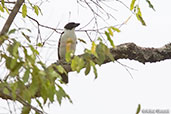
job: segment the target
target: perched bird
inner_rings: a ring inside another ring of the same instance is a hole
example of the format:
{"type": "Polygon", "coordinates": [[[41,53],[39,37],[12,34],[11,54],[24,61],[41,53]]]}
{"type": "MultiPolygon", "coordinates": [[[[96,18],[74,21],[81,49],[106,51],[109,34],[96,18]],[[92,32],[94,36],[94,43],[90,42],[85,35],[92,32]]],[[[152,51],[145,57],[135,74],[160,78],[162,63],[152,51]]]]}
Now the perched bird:
{"type": "MultiPolygon", "coordinates": [[[[59,40],[58,47],[58,59],[61,60],[61,59],[65,60],[65,56],[67,52],[72,51],[73,55],[74,54],[76,47],[76,40],[77,40],[75,32],[75,28],[81,24],[79,23],[69,22],[71,23],[69,23],[64,26],[64,30],[61,35],[59,40]]],[[[68,76],[65,74],[61,74],[62,79],[64,83],[68,83],[68,76]]]]}

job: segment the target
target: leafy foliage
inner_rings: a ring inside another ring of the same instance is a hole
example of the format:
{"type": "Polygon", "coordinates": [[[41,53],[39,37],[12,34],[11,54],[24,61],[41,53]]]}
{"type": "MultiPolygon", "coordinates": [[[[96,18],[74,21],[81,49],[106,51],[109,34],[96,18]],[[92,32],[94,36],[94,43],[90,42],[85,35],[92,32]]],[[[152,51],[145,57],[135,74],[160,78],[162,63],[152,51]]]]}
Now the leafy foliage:
{"type": "MultiPolygon", "coordinates": [[[[55,81],[56,79],[61,80],[60,75],[55,71],[53,67],[48,67],[41,61],[36,60],[38,55],[39,57],[39,52],[31,45],[30,44],[28,49],[19,42],[14,39],[10,39],[11,44],[8,45],[7,49],[7,53],[0,52],[1,59],[5,61],[6,68],[7,68],[9,72],[7,75],[6,79],[2,82],[0,84],[5,86],[4,87],[4,94],[8,95],[12,94],[12,99],[15,100],[19,98],[21,98],[28,102],[30,104],[31,104],[31,100],[32,98],[36,98],[36,96],[42,97],[43,99],[43,104],[46,104],[47,102],[51,103],[55,101],[55,96],[57,101],[61,104],[62,98],[68,98],[70,102],[72,102],[70,98],[60,86],[55,81]],[[6,86],[6,82],[7,84],[9,79],[10,81],[11,79],[15,79],[10,84],[10,86],[6,86]],[[20,93],[17,92],[20,90],[20,93]]],[[[65,71],[62,66],[56,66],[57,70],[62,73],[65,72],[65,71]]],[[[29,108],[27,107],[23,107],[22,113],[29,112],[29,108]]],[[[42,108],[42,104],[39,100],[35,99],[40,107],[41,108],[42,108]]]]}

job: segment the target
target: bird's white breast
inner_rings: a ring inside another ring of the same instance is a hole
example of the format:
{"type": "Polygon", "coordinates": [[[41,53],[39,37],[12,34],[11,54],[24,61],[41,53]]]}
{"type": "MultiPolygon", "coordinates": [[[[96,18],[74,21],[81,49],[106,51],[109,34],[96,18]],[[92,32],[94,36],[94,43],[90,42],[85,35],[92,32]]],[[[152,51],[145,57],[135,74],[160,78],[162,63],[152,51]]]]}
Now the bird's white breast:
{"type": "Polygon", "coordinates": [[[59,54],[60,58],[65,58],[66,51],[67,49],[67,45],[69,41],[70,46],[69,44],[70,48],[69,46],[70,50],[73,50],[71,51],[75,52],[76,44],[76,36],[74,28],[73,30],[65,30],[61,37],[60,42],[59,50],[59,54]]]}

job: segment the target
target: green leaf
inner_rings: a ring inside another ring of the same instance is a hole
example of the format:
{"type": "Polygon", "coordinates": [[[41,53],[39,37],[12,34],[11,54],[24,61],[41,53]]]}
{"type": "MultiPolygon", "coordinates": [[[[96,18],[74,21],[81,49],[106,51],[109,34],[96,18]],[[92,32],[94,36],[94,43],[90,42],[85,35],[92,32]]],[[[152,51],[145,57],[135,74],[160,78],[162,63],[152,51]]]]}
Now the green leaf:
{"type": "Polygon", "coordinates": [[[26,83],[27,82],[29,78],[30,71],[31,70],[27,69],[26,70],[23,77],[23,82],[26,83]]]}
{"type": "Polygon", "coordinates": [[[96,51],[96,45],[94,41],[92,42],[91,53],[96,56],[97,56],[96,51]]]}
{"type": "Polygon", "coordinates": [[[60,104],[61,106],[62,98],[67,98],[70,102],[71,104],[72,102],[72,101],[68,94],[66,94],[66,93],[61,86],[57,85],[59,89],[60,90],[56,91],[56,94],[59,105],[60,104]]]}
{"type": "Polygon", "coordinates": [[[12,95],[12,99],[15,100],[16,100],[16,91],[18,87],[18,83],[14,83],[12,84],[11,85],[12,95]]]}
{"type": "Polygon", "coordinates": [[[113,61],[114,61],[114,58],[112,54],[111,53],[109,48],[106,48],[105,54],[113,61]]]}
{"type": "Polygon", "coordinates": [[[38,17],[39,13],[39,9],[37,5],[33,5],[35,6],[33,7],[34,9],[34,11],[38,17]]]}
{"type": "Polygon", "coordinates": [[[15,69],[15,68],[17,64],[17,59],[15,58],[13,59],[11,59],[10,64],[10,68],[11,70],[15,69]]]}
{"type": "Polygon", "coordinates": [[[1,3],[4,8],[5,4],[4,0],[1,0],[1,3]]]}
{"type": "Polygon", "coordinates": [[[95,63],[92,61],[90,61],[90,63],[93,68],[94,73],[95,75],[95,79],[98,77],[97,70],[95,66],[95,63]]]}
{"type": "Polygon", "coordinates": [[[105,35],[106,35],[108,40],[113,48],[115,48],[115,46],[112,39],[111,38],[108,32],[106,31],[105,30],[105,35]]]}
{"type": "Polygon", "coordinates": [[[41,109],[43,109],[42,103],[37,99],[36,100],[36,101],[41,109]]]}
{"type": "Polygon", "coordinates": [[[19,73],[20,68],[22,67],[24,62],[19,62],[21,63],[17,62],[14,68],[10,70],[10,74],[8,75],[13,76],[17,76],[19,73]]]}
{"type": "Polygon", "coordinates": [[[132,0],[130,6],[130,10],[133,10],[134,6],[136,0],[132,0]]]}
{"type": "Polygon", "coordinates": [[[84,66],[84,60],[81,58],[77,56],[74,56],[74,57],[71,62],[71,67],[73,71],[77,71],[78,74],[80,71],[84,66]]]}
{"type": "Polygon", "coordinates": [[[23,4],[22,9],[22,14],[23,18],[25,18],[27,14],[27,8],[26,4],[23,4]]]}
{"type": "Polygon", "coordinates": [[[34,55],[39,55],[39,52],[31,45],[29,45],[29,46],[31,50],[34,55]]]}
{"type": "Polygon", "coordinates": [[[110,28],[117,32],[121,32],[119,29],[112,26],[110,28]]]}
{"type": "Polygon", "coordinates": [[[39,11],[41,14],[42,16],[43,14],[41,10],[40,7],[38,7],[39,11]]]}
{"type": "Polygon", "coordinates": [[[6,66],[8,69],[12,69],[10,68],[11,60],[13,58],[9,57],[4,58],[6,59],[6,66]]]}
{"type": "Polygon", "coordinates": [[[88,75],[91,69],[91,66],[89,61],[87,61],[85,69],[85,75],[88,75]]]}
{"type": "Polygon", "coordinates": [[[51,103],[54,102],[54,97],[56,89],[54,85],[53,86],[53,82],[52,85],[48,80],[47,84],[48,90],[48,97],[51,103]]]}
{"type": "Polygon", "coordinates": [[[4,88],[3,91],[4,94],[9,95],[10,95],[10,93],[8,89],[6,88],[4,88]]]}
{"type": "Polygon", "coordinates": [[[49,78],[50,76],[50,79],[54,79],[55,77],[55,79],[61,77],[59,74],[59,72],[58,74],[56,70],[57,68],[55,67],[58,65],[53,64],[51,65],[47,68],[46,67],[46,72],[49,78]],[[55,70],[54,68],[55,68],[56,68],[55,70]]]}
{"type": "Polygon", "coordinates": [[[15,33],[16,31],[16,29],[11,29],[8,33],[9,35],[15,33]]]}
{"type": "Polygon", "coordinates": [[[43,14],[39,6],[35,5],[33,6],[32,4],[31,6],[34,10],[34,11],[38,17],[39,13],[41,13],[42,16],[43,14]]]}
{"type": "MultiPolygon", "coordinates": [[[[30,91],[26,88],[25,87],[22,91],[22,95],[23,99],[29,102],[30,104],[31,102],[31,95],[30,91]]],[[[23,84],[23,86],[24,86],[24,85],[23,84]]]]}
{"type": "Polygon", "coordinates": [[[67,51],[65,55],[65,58],[66,62],[70,63],[68,62],[70,62],[73,55],[73,51],[71,50],[69,51],[67,51]]]}
{"type": "Polygon", "coordinates": [[[33,55],[26,55],[26,59],[25,57],[27,63],[30,63],[27,65],[31,66],[29,65],[34,65],[35,63],[35,59],[37,58],[33,55]]]}
{"type": "Polygon", "coordinates": [[[146,0],[147,4],[148,2],[149,7],[153,9],[155,11],[154,7],[153,6],[149,0],[146,0]]]}
{"type": "Polygon", "coordinates": [[[4,9],[2,5],[0,3],[0,11],[3,12],[4,12],[4,9]]]}
{"type": "Polygon", "coordinates": [[[9,45],[7,49],[10,54],[11,55],[15,57],[18,57],[18,49],[21,44],[15,40],[12,41],[14,42],[10,45],[9,45]]]}
{"type": "Polygon", "coordinates": [[[30,37],[23,32],[20,33],[26,38],[26,39],[30,44],[31,42],[30,37]]]}
{"type": "Polygon", "coordinates": [[[87,44],[86,41],[80,38],[77,38],[79,41],[85,44],[87,44]]]}
{"type": "Polygon", "coordinates": [[[23,106],[21,114],[29,114],[31,110],[31,108],[26,106],[23,106]]]}
{"type": "Polygon", "coordinates": [[[9,14],[9,12],[8,8],[4,6],[5,9],[8,14],[9,14]]]}
{"type": "Polygon", "coordinates": [[[96,52],[98,56],[98,64],[100,65],[104,62],[105,58],[105,48],[106,48],[104,44],[101,42],[97,45],[96,50],[96,52]]]}
{"type": "Polygon", "coordinates": [[[136,114],[140,114],[139,113],[141,109],[141,105],[139,104],[138,103],[138,107],[136,113],[136,114]]]}
{"type": "Polygon", "coordinates": [[[43,43],[40,43],[36,44],[36,46],[41,47],[43,47],[43,43]]]}
{"type": "Polygon", "coordinates": [[[13,49],[13,56],[16,57],[18,56],[18,49],[20,45],[20,43],[18,42],[14,42],[13,49]]]}
{"type": "Polygon", "coordinates": [[[1,35],[0,38],[0,45],[2,45],[6,39],[7,40],[9,37],[6,35],[1,35]]]}
{"type": "Polygon", "coordinates": [[[97,47],[96,53],[97,51],[98,53],[98,62],[100,62],[100,64],[98,65],[100,65],[104,62],[105,58],[105,56],[109,57],[113,62],[114,60],[113,56],[110,52],[110,50],[105,44],[104,45],[101,41],[97,47]]]}
{"type": "Polygon", "coordinates": [[[46,86],[44,82],[41,82],[44,84],[41,86],[41,90],[40,93],[44,101],[44,105],[47,101],[48,97],[48,88],[46,86]]]}
{"type": "Polygon", "coordinates": [[[59,72],[59,73],[63,74],[64,72],[66,75],[66,72],[64,68],[60,65],[57,65],[56,67],[59,72]]]}
{"type": "Polygon", "coordinates": [[[108,28],[108,31],[111,36],[113,36],[113,32],[112,32],[111,28],[108,28]]]}
{"type": "MultiPolygon", "coordinates": [[[[40,89],[40,82],[41,80],[40,77],[35,75],[36,74],[34,69],[34,73],[32,74],[32,81],[28,89],[29,90],[31,96],[34,96],[38,90],[38,89],[40,89]],[[34,73],[35,73],[35,74],[34,73]]],[[[43,78],[43,77],[42,77],[43,78]]]]}
{"type": "Polygon", "coordinates": [[[142,17],[142,16],[137,13],[136,14],[137,19],[141,22],[142,25],[146,26],[146,24],[142,17]]]}
{"type": "Polygon", "coordinates": [[[141,16],[142,18],[142,14],[139,6],[137,5],[136,9],[137,7],[137,14],[141,16]]]}
{"type": "Polygon", "coordinates": [[[137,11],[136,15],[137,19],[141,22],[142,25],[146,26],[145,21],[143,20],[141,11],[139,6],[137,5],[136,7],[137,11]]]}

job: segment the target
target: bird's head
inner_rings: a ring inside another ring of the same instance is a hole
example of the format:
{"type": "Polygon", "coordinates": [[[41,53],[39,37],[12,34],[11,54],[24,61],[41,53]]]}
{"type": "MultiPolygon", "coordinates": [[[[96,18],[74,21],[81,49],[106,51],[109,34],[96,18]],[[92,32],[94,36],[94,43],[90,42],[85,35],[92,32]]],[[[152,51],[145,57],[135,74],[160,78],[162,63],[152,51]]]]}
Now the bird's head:
{"type": "Polygon", "coordinates": [[[79,27],[80,23],[70,22],[69,23],[64,26],[64,27],[66,30],[70,30],[75,29],[78,25],[79,27]]]}

